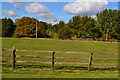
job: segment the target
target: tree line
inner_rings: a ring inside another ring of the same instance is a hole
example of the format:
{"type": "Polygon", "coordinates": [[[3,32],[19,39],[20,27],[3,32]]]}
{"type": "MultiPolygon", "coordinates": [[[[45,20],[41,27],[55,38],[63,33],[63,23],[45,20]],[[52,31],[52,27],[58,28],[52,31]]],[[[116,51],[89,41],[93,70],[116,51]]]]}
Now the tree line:
{"type": "Polygon", "coordinates": [[[120,11],[118,10],[105,9],[104,11],[97,13],[95,19],[94,17],[86,16],[88,15],[82,16],[73,16],[66,24],[64,21],[60,21],[57,23],[53,25],[49,23],[41,21],[36,20],[38,19],[27,17],[23,17],[19,19],[16,19],[14,23],[11,18],[4,18],[0,19],[1,22],[2,20],[2,37],[35,37],[36,35],[36,24],[37,26],[37,36],[40,38],[60,38],[64,39],[69,38],[102,38],[104,39],[106,35],[107,37],[107,38],[120,40],[120,11]]]}

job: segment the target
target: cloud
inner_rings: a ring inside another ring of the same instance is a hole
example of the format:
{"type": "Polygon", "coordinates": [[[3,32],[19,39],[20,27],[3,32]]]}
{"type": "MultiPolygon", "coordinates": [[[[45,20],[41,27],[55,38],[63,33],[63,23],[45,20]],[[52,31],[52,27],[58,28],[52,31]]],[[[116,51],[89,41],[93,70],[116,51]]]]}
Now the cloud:
{"type": "Polygon", "coordinates": [[[41,2],[73,2],[77,0],[75,0],[41,0],[41,2]]]}
{"type": "MultiPolygon", "coordinates": [[[[2,2],[73,2],[77,0],[75,0],[2,0],[2,2]]],[[[88,1],[84,0],[79,0],[79,2],[90,2],[92,0],[86,0],[88,1]]],[[[119,2],[119,0],[106,0],[109,2],[119,2]]],[[[92,2],[97,2],[97,0],[93,0],[92,2]]],[[[99,2],[103,2],[103,0],[99,0],[99,2]]]]}
{"type": "Polygon", "coordinates": [[[25,7],[25,11],[28,13],[35,13],[40,14],[38,15],[45,19],[51,22],[56,22],[57,21],[57,17],[45,6],[39,3],[32,3],[30,4],[25,7]]]}
{"type": "Polygon", "coordinates": [[[5,1],[10,2],[72,2],[76,0],[3,0],[3,2],[7,2],[5,1]]]}
{"type": "Polygon", "coordinates": [[[25,11],[29,13],[48,13],[49,11],[44,5],[37,3],[31,3],[33,4],[28,4],[30,5],[26,6],[25,11]]]}
{"type": "Polygon", "coordinates": [[[2,14],[2,10],[0,10],[0,14],[2,14]]]}
{"type": "Polygon", "coordinates": [[[44,0],[42,1],[49,2],[58,2],[60,0],[44,0]]]}
{"type": "Polygon", "coordinates": [[[43,13],[39,14],[41,17],[51,22],[57,22],[58,21],[54,14],[50,13],[43,13]]]}
{"type": "Polygon", "coordinates": [[[8,2],[11,4],[16,8],[20,8],[22,5],[22,3],[20,2],[8,2]]]}
{"type": "Polygon", "coordinates": [[[2,11],[2,14],[6,16],[13,17],[14,17],[18,16],[15,11],[11,10],[4,10],[6,11],[2,11]]]}
{"type": "Polygon", "coordinates": [[[39,1],[41,0],[3,0],[3,2],[32,2],[39,1]]]}
{"type": "Polygon", "coordinates": [[[91,15],[89,16],[94,15],[98,12],[103,10],[108,3],[106,0],[79,0],[81,1],[78,0],[72,3],[70,3],[64,6],[64,11],[69,14],[79,15],[83,16],[84,15],[91,15]]]}

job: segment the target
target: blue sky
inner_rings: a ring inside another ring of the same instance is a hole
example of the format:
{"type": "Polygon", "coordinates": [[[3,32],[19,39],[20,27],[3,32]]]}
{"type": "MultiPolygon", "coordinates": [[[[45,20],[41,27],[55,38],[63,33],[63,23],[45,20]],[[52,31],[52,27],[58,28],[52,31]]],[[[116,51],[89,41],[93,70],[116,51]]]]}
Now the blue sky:
{"type": "Polygon", "coordinates": [[[39,20],[48,22],[53,23],[55,23],[61,20],[65,20],[63,21],[68,22],[69,19],[73,17],[71,16],[78,15],[86,15],[86,14],[91,16],[95,16],[95,13],[100,10],[107,9],[114,9],[118,10],[118,2],[108,2],[107,6],[105,3],[99,5],[93,4],[92,5],[94,6],[91,6],[91,4],[85,4],[84,6],[84,3],[79,3],[81,4],[77,3],[78,4],[74,3],[72,4],[69,2],[36,2],[38,3],[34,2],[21,2],[23,3],[19,2],[18,3],[10,2],[12,3],[8,2],[3,2],[2,5],[2,14],[3,14],[1,18],[8,17],[14,20],[22,17],[25,16],[37,18],[39,20]],[[89,9],[87,9],[88,6],[92,7],[89,9]],[[71,5],[76,5],[74,4],[78,5],[75,7],[71,5]],[[97,9],[94,7],[96,7],[101,9],[97,9]],[[39,6],[38,7],[38,8],[35,7],[39,6]],[[92,9],[94,8],[96,9],[92,9]]]}

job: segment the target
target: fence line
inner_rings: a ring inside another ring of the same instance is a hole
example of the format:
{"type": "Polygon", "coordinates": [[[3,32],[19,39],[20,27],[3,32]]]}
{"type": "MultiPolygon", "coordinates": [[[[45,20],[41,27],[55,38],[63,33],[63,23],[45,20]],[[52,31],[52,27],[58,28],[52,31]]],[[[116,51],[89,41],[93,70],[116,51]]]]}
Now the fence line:
{"type": "MultiPolygon", "coordinates": [[[[25,55],[16,55],[16,57],[21,57],[34,58],[51,58],[53,57],[49,57],[37,56],[25,55]]],[[[88,60],[90,58],[77,58],[67,57],[69,58],[63,57],[55,57],[55,59],[77,59],[84,60],[88,60]]],[[[93,58],[93,60],[120,60],[120,58],[93,58]]],[[[4,56],[9,57],[13,57],[13,55],[0,55],[1,56],[6,57],[4,56]]]]}
{"type": "MultiPolygon", "coordinates": [[[[16,49],[16,51],[21,52],[39,52],[52,53],[53,51],[47,51],[43,50],[45,51],[41,50],[20,50],[16,49]]],[[[89,54],[91,53],[85,52],[78,52],[66,51],[55,51],[57,53],[62,53],[75,54],[89,54]]],[[[93,53],[96,54],[105,54],[116,55],[120,55],[120,54],[116,53],[93,53]]],[[[13,51],[13,49],[0,49],[0,50],[5,51],[13,51]]]]}
{"type": "MultiPolygon", "coordinates": [[[[51,64],[51,62],[44,62],[32,61],[15,61],[18,63],[36,63],[47,64],[51,64]]],[[[81,65],[79,64],[84,65],[88,65],[90,63],[71,63],[59,62],[55,62],[55,64],[68,64],[81,65]]],[[[120,64],[102,64],[92,63],[92,65],[120,65],[120,64]]],[[[5,60],[1,61],[0,62],[8,62],[13,63],[13,61],[3,61],[5,60]]]]}
{"type": "Polygon", "coordinates": [[[1,56],[13,57],[13,61],[3,61],[5,60],[1,61],[0,62],[9,62],[13,63],[13,68],[17,67],[16,66],[15,64],[17,63],[15,62],[20,63],[34,63],[47,64],[51,64],[52,69],[54,70],[54,65],[57,64],[67,64],[82,65],[88,65],[88,71],[92,70],[91,69],[91,66],[94,65],[120,65],[120,64],[102,64],[92,63],[93,60],[116,60],[120,59],[120,58],[93,58],[93,54],[107,54],[116,55],[119,53],[92,53],[78,52],[63,51],[48,51],[34,50],[25,50],[11,49],[0,49],[3,51],[12,51],[13,53],[13,55],[0,55],[1,56]],[[55,53],[67,53],[72,54],[70,53],[74,54],[72,53],[77,54],[88,54],[91,56],[88,58],[72,58],[68,57],[70,58],[62,57],[55,57],[55,53]],[[51,57],[36,56],[26,55],[18,55],[14,54],[17,52],[39,52],[52,53],[51,57]],[[36,58],[50,58],[51,60],[51,62],[45,62],[31,61],[16,61],[16,57],[21,57],[36,58]],[[89,60],[89,62],[87,63],[71,63],[59,62],[55,62],[55,59],[78,59],[85,60],[89,60]]]}

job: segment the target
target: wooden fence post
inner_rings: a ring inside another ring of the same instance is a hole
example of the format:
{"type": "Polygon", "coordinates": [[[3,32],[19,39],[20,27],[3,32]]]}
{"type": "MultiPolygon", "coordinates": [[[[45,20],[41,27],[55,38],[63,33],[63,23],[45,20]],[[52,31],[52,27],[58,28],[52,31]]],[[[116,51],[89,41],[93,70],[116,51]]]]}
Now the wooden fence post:
{"type": "Polygon", "coordinates": [[[88,67],[88,71],[91,71],[92,60],[93,58],[92,57],[93,53],[90,53],[90,55],[88,67]]]}
{"type": "Polygon", "coordinates": [[[16,51],[13,47],[13,68],[17,67],[15,66],[16,60],[15,61],[16,56],[15,53],[16,51]]]}
{"type": "Polygon", "coordinates": [[[52,54],[52,70],[54,70],[54,65],[55,61],[54,63],[55,56],[54,58],[55,51],[53,51],[52,54]]]}

